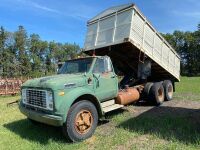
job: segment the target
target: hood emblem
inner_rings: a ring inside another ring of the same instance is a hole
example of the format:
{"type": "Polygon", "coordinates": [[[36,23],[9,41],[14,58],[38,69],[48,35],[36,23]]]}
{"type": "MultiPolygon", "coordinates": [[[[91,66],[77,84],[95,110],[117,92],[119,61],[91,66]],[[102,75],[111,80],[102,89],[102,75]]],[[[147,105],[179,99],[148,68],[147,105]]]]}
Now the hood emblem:
{"type": "Polygon", "coordinates": [[[55,79],[52,77],[45,77],[41,79],[40,78],[40,83],[47,81],[51,79],[55,79]]]}
{"type": "Polygon", "coordinates": [[[64,84],[64,87],[67,88],[71,88],[75,86],[77,84],[73,83],[68,83],[64,84]]]}

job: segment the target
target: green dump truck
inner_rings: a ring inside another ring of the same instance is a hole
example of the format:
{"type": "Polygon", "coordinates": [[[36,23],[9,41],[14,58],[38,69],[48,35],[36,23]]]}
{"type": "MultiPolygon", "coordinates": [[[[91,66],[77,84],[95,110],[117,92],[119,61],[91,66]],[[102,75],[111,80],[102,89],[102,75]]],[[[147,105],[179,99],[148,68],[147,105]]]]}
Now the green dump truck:
{"type": "Polygon", "coordinates": [[[74,142],[83,140],[92,136],[98,123],[99,119],[103,118],[106,113],[112,111],[141,100],[145,100],[153,104],[158,105],[162,104],[166,100],[171,100],[175,89],[175,82],[179,81],[180,71],[180,58],[174,50],[147,20],[134,4],[129,4],[110,8],[104,11],[87,22],[87,32],[85,41],[84,52],[90,56],[66,61],[59,70],[57,75],[33,79],[24,83],[21,89],[21,99],[19,107],[21,112],[27,116],[32,122],[39,122],[55,126],[61,126],[63,130],[63,134],[68,138],[74,142]]]}

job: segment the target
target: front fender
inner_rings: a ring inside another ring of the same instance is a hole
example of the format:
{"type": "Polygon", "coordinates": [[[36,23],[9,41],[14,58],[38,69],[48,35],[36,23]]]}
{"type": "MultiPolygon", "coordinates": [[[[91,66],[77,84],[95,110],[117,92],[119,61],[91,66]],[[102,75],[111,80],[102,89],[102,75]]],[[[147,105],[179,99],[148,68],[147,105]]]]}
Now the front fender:
{"type": "MultiPolygon", "coordinates": [[[[61,91],[60,90],[55,92],[55,105],[56,113],[62,116],[65,123],[67,115],[67,114],[69,110],[69,109],[76,99],[83,95],[87,94],[91,95],[95,97],[94,94],[94,92],[90,90],[83,87],[77,87],[79,88],[72,89],[69,91],[65,91],[64,89],[65,94],[63,96],[59,96],[59,94],[57,94],[61,91]]],[[[101,112],[101,106],[98,100],[97,101],[100,107],[101,112]]]]}

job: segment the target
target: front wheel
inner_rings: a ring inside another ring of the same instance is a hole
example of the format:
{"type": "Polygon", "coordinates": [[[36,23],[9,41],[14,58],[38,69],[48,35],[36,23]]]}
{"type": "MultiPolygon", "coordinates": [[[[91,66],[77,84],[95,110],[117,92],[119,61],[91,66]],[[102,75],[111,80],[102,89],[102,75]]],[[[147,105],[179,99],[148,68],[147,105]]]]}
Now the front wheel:
{"type": "Polygon", "coordinates": [[[73,104],[68,113],[66,121],[63,126],[63,132],[65,136],[69,139],[74,142],[78,142],[86,139],[92,136],[97,126],[98,120],[98,115],[97,110],[94,104],[86,100],[83,100],[73,104]]]}

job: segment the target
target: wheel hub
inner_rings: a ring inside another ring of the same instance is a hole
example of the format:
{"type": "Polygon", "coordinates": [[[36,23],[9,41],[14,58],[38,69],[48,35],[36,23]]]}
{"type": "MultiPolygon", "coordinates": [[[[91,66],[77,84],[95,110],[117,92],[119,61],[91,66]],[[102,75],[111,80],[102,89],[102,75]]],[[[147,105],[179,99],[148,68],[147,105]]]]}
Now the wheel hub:
{"type": "Polygon", "coordinates": [[[76,116],[75,123],[75,127],[76,131],[80,134],[84,134],[88,132],[91,128],[93,123],[93,118],[91,112],[87,110],[81,110],[76,116]]]}
{"type": "Polygon", "coordinates": [[[161,88],[158,90],[158,97],[160,101],[164,98],[163,92],[161,88]]]}

